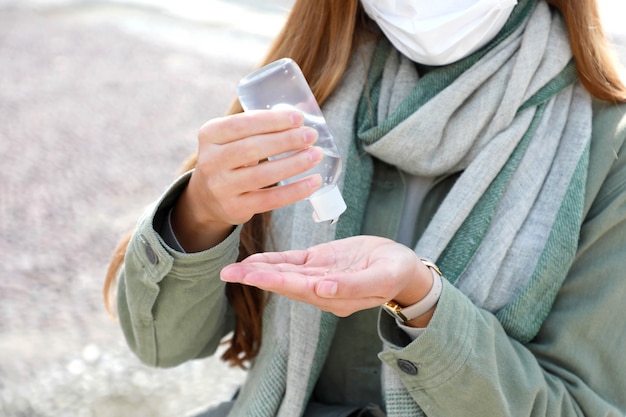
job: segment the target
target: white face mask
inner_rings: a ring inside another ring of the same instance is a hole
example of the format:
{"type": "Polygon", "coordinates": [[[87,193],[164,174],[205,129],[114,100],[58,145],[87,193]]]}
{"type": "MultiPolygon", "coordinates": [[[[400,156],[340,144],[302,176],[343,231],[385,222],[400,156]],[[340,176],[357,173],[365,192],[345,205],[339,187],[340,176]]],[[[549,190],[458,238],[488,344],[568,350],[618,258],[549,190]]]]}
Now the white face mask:
{"type": "Polygon", "coordinates": [[[504,25],[516,4],[517,0],[361,0],[364,10],[379,26],[393,45],[402,53],[415,62],[430,65],[445,65],[459,60],[468,56],[492,40],[504,25]]]}

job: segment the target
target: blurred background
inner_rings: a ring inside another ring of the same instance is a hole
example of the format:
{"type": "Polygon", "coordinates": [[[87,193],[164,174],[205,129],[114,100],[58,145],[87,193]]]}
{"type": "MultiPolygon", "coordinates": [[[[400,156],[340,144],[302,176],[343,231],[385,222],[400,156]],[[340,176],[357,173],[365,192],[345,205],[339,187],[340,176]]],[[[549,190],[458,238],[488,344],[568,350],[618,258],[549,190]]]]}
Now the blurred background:
{"type": "MultiPolygon", "coordinates": [[[[153,369],[144,366],[129,352],[117,323],[107,315],[102,303],[101,286],[110,254],[119,237],[132,227],[146,205],[157,198],[178,173],[180,162],[195,150],[197,129],[208,119],[222,115],[235,94],[236,82],[255,66],[284,21],[292,0],[0,0],[0,416],[170,417],[229,398],[244,375],[242,371],[229,369],[216,358],[192,362],[173,369],[153,369]]],[[[626,16],[626,3],[621,0],[600,0],[608,28],[625,53],[624,35],[619,26],[626,16]]]]}
{"type": "Polygon", "coordinates": [[[226,367],[216,357],[167,370],[146,368],[129,352],[117,323],[106,314],[100,291],[110,254],[119,237],[133,226],[147,204],[154,200],[177,175],[180,163],[195,150],[197,129],[208,119],[222,115],[235,94],[236,82],[253,68],[284,21],[290,0],[239,1],[143,0],[104,1],[86,0],[0,0],[0,416],[159,417],[181,416],[185,410],[230,398],[243,373],[226,367]]]}

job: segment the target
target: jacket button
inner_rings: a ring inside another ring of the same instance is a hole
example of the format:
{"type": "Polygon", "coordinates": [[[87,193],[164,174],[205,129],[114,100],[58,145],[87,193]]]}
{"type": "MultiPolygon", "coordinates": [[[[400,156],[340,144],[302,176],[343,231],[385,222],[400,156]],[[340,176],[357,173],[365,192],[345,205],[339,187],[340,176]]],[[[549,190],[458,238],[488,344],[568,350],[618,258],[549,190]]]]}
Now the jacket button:
{"type": "Polygon", "coordinates": [[[405,373],[409,375],[414,376],[418,374],[418,367],[413,363],[407,360],[402,359],[398,359],[397,361],[397,365],[400,370],[405,373]]]}
{"type": "Polygon", "coordinates": [[[145,248],[145,254],[150,264],[155,265],[158,263],[158,258],[155,252],[150,245],[146,245],[145,248]]]}

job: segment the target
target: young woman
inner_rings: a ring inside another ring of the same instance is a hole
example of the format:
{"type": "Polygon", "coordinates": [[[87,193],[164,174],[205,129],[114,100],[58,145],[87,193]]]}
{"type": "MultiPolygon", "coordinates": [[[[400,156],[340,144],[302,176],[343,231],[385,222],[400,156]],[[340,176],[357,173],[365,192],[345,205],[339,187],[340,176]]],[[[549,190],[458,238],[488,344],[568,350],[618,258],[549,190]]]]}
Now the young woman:
{"type": "Polygon", "coordinates": [[[336,224],[314,224],[306,198],[320,186],[320,176],[309,176],[288,185],[273,185],[315,166],[322,158],[314,130],[303,126],[303,115],[292,111],[243,112],[235,102],[227,116],[209,121],[200,130],[198,152],[187,163],[187,170],[143,216],[132,235],[115,252],[105,287],[106,298],[117,280],[117,311],[130,348],[148,365],[169,366],[213,354],[223,338],[233,332],[224,360],[251,368],[238,397],[205,415],[256,416],[623,416],[626,411],[626,323],[622,300],[626,292],[626,150],[626,91],[600,26],[595,0],[469,0],[465,1],[297,0],[266,61],[289,56],[300,64],[323,110],[346,165],[340,186],[348,208],[336,224]],[[267,157],[296,150],[291,157],[268,161],[267,157]]]}

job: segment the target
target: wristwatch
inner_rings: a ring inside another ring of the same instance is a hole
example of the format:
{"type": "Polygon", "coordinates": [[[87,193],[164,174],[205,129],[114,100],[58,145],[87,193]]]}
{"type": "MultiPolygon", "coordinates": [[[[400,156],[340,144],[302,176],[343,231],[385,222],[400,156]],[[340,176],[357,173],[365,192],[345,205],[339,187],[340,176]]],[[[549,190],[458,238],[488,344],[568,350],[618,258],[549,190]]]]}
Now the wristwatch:
{"type": "Polygon", "coordinates": [[[405,323],[426,313],[437,303],[440,297],[442,289],[442,283],[441,272],[437,266],[432,262],[426,259],[421,258],[421,261],[432,271],[433,279],[433,283],[428,293],[421,300],[414,304],[409,306],[403,307],[393,300],[389,301],[381,306],[391,315],[403,323],[405,323]]]}

